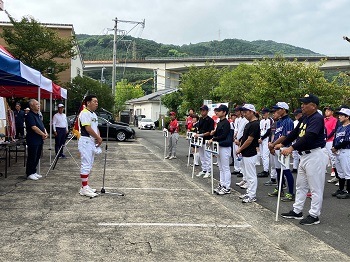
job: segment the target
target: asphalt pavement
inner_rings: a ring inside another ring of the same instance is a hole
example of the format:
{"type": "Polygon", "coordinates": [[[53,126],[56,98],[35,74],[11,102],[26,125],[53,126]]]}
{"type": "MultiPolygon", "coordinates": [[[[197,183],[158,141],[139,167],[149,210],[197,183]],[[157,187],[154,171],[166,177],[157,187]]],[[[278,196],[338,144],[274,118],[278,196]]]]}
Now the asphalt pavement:
{"type": "MultiPolygon", "coordinates": [[[[67,146],[69,159],[59,159],[55,169],[45,175],[50,166],[48,145],[45,145],[40,171],[44,177],[38,181],[25,180],[23,161],[12,165],[7,178],[0,177],[1,236],[0,261],[198,261],[216,260],[237,261],[350,261],[349,251],[319,236],[320,232],[327,232],[330,239],[334,234],[339,239],[348,232],[349,217],[341,219],[345,233],[341,235],[340,225],[334,230],[325,209],[321,217],[321,224],[316,226],[302,227],[295,221],[281,219],[274,223],[274,214],[266,203],[273,206],[277,203],[269,197],[264,197],[260,184],[258,190],[258,203],[242,204],[238,197],[241,190],[233,191],[231,195],[219,196],[210,194],[211,181],[201,178],[191,178],[191,169],[186,166],[187,142],[183,137],[179,142],[178,158],[173,160],[163,160],[164,141],[161,131],[137,130],[137,139],[124,142],[109,141],[107,152],[103,143],[103,154],[97,156],[88,184],[100,190],[105,166],[105,188],[107,192],[118,193],[123,192],[126,196],[119,196],[115,194],[103,194],[92,199],[78,195],[80,184],[79,169],[74,160],[79,161],[76,140],[71,141],[67,146]]],[[[340,209],[347,211],[348,202],[345,200],[336,207],[336,217],[341,215],[340,209]]],[[[284,202],[281,206],[281,211],[288,211],[292,204],[284,202]]],[[[214,172],[216,179],[219,172],[214,172]]],[[[346,237],[343,242],[349,241],[346,237]]]]}

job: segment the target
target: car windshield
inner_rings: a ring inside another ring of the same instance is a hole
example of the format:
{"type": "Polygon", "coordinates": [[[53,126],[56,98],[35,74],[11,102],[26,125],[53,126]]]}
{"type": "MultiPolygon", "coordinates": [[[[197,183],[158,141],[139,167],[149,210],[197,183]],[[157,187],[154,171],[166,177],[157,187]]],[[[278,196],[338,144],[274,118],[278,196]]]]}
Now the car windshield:
{"type": "Polygon", "coordinates": [[[140,121],[143,122],[154,122],[150,119],[148,119],[144,118],[140,121]]]}
{"type": "Polygon", "coordinates": [[[98,122],[100,125],[104,124],[108,124],[106,123],[110,124],[107,120],[101,117],[98,117],[98,122]]]}

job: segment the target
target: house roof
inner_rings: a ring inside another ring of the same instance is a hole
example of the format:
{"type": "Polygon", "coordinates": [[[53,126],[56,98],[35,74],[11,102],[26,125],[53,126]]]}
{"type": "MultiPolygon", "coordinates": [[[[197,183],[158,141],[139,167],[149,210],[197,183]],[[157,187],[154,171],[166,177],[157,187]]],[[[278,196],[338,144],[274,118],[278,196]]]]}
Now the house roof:
{"type": "Polygon", "coordinates": [[[160,101],[160,98],[162,95],[169,94],[176,91],[178,89],[174,88],[166,88],[168,89],[160,90],[158,91],[147,95],[142,97],[129,100],[124,103],[129,104],[134,104],[148,102],[156,102],[160,101]]]}

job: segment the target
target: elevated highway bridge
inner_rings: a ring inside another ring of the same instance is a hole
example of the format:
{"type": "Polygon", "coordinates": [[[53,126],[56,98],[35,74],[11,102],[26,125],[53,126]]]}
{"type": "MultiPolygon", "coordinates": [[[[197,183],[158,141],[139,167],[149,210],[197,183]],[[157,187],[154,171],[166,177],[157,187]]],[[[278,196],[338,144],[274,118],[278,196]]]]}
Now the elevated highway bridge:
{"type": "MultiPolygon", "coordinates": [[[[143,60],[135,60],[117,61],[116,68],[127,68],[155,70],[157,90],[161,90],[167,88],[176,88],[179,84],[180,74],[186,72],[190,66],[203,67],[208,63],[215,63],[215,66],[219,67],[227,67],[234,68],[243,63],[248,64],[252,64],[257,60],[261,60],[265,58],[272,58],[275,56],[209,56],[205,57],[195,57],[173,58],[169,57],[165,58],[147,58],[143,60]]],[[[293,56],[284,55],[283,57],[292,61],[296,60],[305,63],[318,63],[323,59],[327,61],[319,68],[322,70],[334,70],[345,71],[350,70],[350,56],[293,56]]],[[[103,67],[108,68],[113,68],[113,60],[108,61],[84,61],[84,71],[101,70],[103,67]]]]}

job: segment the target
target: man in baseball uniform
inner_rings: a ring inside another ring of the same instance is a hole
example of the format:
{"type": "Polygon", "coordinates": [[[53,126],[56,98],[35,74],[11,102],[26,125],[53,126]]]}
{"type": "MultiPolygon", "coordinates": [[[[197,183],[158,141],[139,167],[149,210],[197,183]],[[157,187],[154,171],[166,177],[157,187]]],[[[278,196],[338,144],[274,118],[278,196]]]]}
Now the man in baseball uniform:
{"type": "Polygon", "coordinates": [[[282,213],[281,216],[285,218],[301,219],[300,224],[305,225],[320,224],[319,216],[321,212],[322,206],[326,169],[328,158],[327,150],[325,148],[325,129],[323,116],[317,112],[319,102],[319,98],[312,94],[307,94],[302,98],[300,98],[303,115],[299,120],[299,124],[286,138],[282,143],[275,146],[275,149],[279,149],[289,144],[297,138],[297,142],[280,152],[286,156],[291,154],[293,150],[298,150],[300,156],[300,160],[297,177],[296,186],[296,197],[293,205],[293,209],[287,213],[282,213]],[[309,215],[303,219],[303,213],[302,213],[307,195],[309,189],[312,195],[311,202],[311,207],[309,211],[309,215]]]}
{"type": "Polygon", "coordinates": [[[267,108],[262,108],[261,112],[262,118],[260,121],[260,139],[258,140],[259,144],[260,151],[260,155],[262,159],[263,167],[263,171],[257,175],[259,176],[257,177],[268,177],[269,175],[269,162],[270,152],[268,148],[268,143],[269,137],[271,133],[271,129],[273,122],[273,121],[269,116],[270,110],[267,108]]]}

